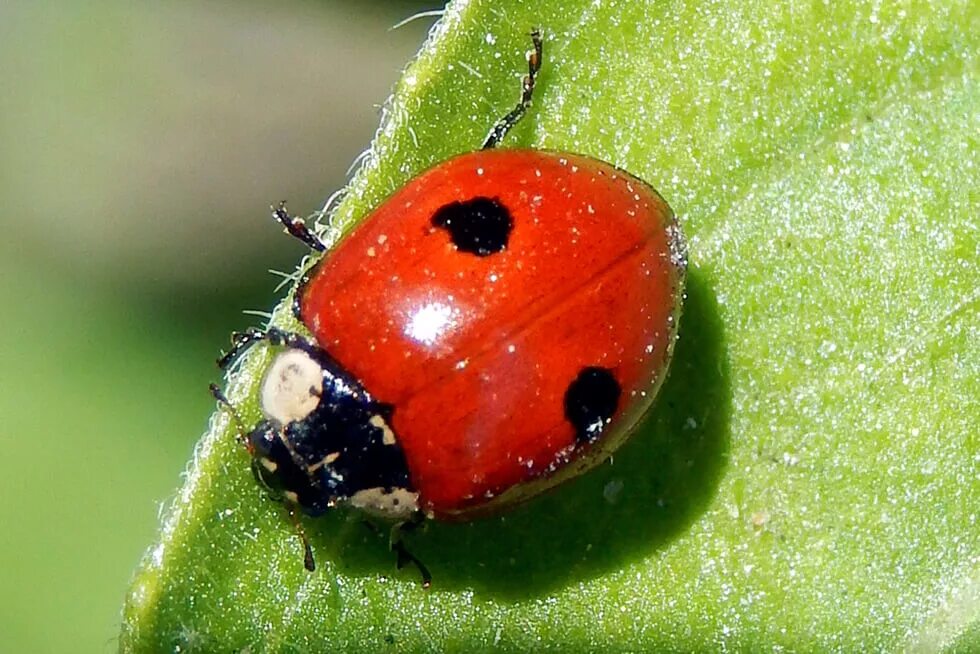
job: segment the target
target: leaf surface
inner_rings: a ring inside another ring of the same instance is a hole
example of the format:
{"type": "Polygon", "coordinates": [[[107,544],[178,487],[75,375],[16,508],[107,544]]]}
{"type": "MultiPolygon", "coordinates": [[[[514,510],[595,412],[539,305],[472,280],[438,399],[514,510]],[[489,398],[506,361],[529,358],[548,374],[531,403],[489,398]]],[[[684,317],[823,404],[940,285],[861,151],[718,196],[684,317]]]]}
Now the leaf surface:
{"type": "MultiPolygon", "coordinates": [[[[384,540],[349,515],[306,521],[320,568],[312,575],[303,570],[298,542],[280,508],[263,498],[225,417],[215,416],[161,532],[135,577],[125,609],[124,650],[415,651],[624,651],[736,649],[969,651],[980,648],[980,278],[978,137],[980,6],[972,2],[829,3],[703,2],[636,0],[485,1],[453,3],[393,94],[371,153],[338,208],[335,226],[346,229],[412,176],[455,153],[472,150],[516,98],[532,25],[545,31],[545,59],[533,108],[506,143],[576,152],[607,160],[651,182],[676,210],[689,239],[692,266],[676,358],[657,408],[611,463],[503,517],[466,525],[433,524],[410,542],[433,571],[435,587],[425,592],[413,570],[395,571],[384,540]]],[[[253,393],[267,357],[257,350],[231,384],[249,416],[258,416],[253,393]]],[[[288,311],[280,306],[274,322],[291,327],[288,311]]]]}

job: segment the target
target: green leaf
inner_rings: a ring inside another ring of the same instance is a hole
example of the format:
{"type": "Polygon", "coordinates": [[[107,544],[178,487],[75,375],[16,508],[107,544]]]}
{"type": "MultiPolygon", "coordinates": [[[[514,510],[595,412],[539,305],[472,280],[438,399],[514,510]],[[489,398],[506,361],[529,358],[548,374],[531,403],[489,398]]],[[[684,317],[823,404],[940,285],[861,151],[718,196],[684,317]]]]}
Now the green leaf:
{"type": "MultiPolygon", "coordinates": [[[[434,587],[423,591],[413,570],[395,571],[385,540],[344,514],[307,522],[320,569],[305,573],[299,544],[280,508],[262,497],[225,417],[218,416],[200,446],[181,492],[133,582],[121,642],[125,650],[416,651],[625,651],[738,649],[976,651],[980,646],[980,257],[978,168],[980,5],[970,0],[902,3],[589,0],[484,1],[454,3],[396,89],[375,144],[338,211],[338,223],[348,227],[413,175],[452,154],[476,148],[492,122],[515,102],[532,25],[545,31],[545,58],[534,106],[506,143],[579,152],[612,162],[651,182],[675,209],[690,239],[690,283],[675,361],[657,407],[637,436],[602,468],[506,516],[467,525],[434,524],[411,539],[412,550],[432,568],[434,587]]],[[[254,389],[266,357],[256,352],[234,381],[232,392],[255,417],[254,389]]],[[[291,324],[282,306],[274,322],[291,324]]]]}

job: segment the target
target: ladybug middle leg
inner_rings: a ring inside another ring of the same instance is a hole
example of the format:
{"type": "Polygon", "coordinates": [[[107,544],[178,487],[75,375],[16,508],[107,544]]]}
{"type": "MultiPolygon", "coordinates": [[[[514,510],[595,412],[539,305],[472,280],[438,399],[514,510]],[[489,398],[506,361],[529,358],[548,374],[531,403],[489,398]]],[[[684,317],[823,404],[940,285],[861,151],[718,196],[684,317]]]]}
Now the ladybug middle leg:
{"type": "Polygon", "coordinates": [[[506,135],[519,121],[526,112],[531,102],[537,74],[541,66],[543,45],[540,31],[536,27],[530,34],[532,41],[533,49],[527,53],[528,73],[522,80],[522,96],[517,105],[505,116],[497,122],[491,130],[482,146],[482,149],[490,149],[496,147],[506,135]]]}
{"type": "Polygon", "coordinates": [[[298,217],[290,216],[286,209],[286,201],[281,201],[278,205],[270,207],[274,219],[284,226],[285,231],[305,244],[313,250],[319,252],[325,251],[326,247],[320,238],[298,217]]]}

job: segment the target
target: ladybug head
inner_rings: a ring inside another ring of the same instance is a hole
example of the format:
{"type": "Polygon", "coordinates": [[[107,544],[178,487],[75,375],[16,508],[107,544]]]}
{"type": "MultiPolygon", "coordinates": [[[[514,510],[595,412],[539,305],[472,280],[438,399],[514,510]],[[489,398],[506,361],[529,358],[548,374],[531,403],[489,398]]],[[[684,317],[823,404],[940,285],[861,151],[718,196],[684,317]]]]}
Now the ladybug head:
{"type": "Polygon", "coordinates": [[[324,493],[318,480],[311,478],[306,466],[300,465],[289,448],[282,427],[275,425],[271,420],[262,420],[247,436],[247,447],[252,456],[252,471],[259,484],[266,489],[274,499],[283,500],[300,507],[306,513],[312,515],[323,514],[332,504],[332,498],[324,493]]]}
{"type": "MultiPolygon", "coordinates": [[[[252,457],[252,469],[256,478],[273,496],[311,516],[319,515],[337,504],[344,504],[391,519],[403,519],[418,510],[418,494],[412,486],[405,455],[390,424],[394,407],[377,401],[325,351],[297,336],[276,332],[264,335],[274,346],[285,346],[275,356],[262,379],[259,396],[263,419],[251,429],[246,428],[235,410],[217,387],[212,385],[212,393],[235,417],[243,441],[252,457]]],[[[255,343],[261,336],[249,335],[239,341],[255,343]]]]}

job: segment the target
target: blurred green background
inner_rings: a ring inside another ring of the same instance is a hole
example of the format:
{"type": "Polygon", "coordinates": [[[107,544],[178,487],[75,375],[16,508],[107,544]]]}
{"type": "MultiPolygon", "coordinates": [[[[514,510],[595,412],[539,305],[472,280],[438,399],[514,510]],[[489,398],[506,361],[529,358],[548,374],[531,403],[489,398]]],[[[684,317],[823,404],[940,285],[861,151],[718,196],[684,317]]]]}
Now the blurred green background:
{"type": "Polygon", "coordinates": [[[242,309],[266,310],[273,306],[278,279],[267,270],[292,270],[304,250],[279,233],[265,211],[269,203],[288,198],[295,213],[310,214],[345,180],[348,166],[369,143],[391,85],[421,43],[432,19],[418,20],[391,32],[392,25],[439,2],[381,1],[149,3],[8,0],[0,5],[0,296],[4,336],[0,341],[0,429],[6,468],[0,480],[0,652],[114,651],[126,584],[142,552],[155,538],[159,507],[171,498],[213,407],[206,384],[219,378],[213,362],[231,331],[262,321],[242,309]]]}

